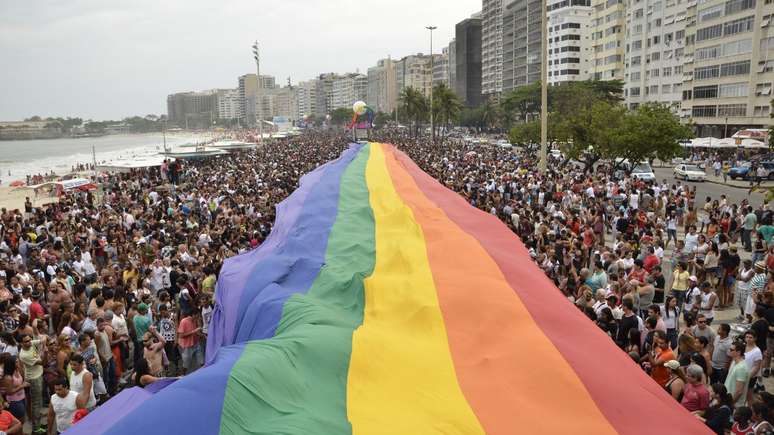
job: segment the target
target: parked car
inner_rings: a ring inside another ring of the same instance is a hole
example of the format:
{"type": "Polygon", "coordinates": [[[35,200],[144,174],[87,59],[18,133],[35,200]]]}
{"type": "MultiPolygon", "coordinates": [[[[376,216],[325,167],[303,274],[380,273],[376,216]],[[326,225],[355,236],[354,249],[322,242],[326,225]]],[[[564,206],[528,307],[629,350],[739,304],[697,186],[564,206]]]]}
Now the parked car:
{"type": "Polygon", "coordinates": [[[656,177],[649,163],[647,162],[641,162],[636,165],[632,170],[631,175],[632,177],[646,181],[652,181],[656,179],[656,177]]]}
{"type": "Polygon", "coordinates": [[[758,179],[757,168],[762,167],[764,170],[761,178],[770,180],[774,180],[774,161],[759,161],[755,163],[756,170],[751,170],[753,163],[751,162],[745,162],[738,166],[734,167],[729,170],[728,176],[733,179],[758,179]]]}
{"type": "Polygon", "coordinates": [[[729,169],[728,175],[731,179],[736,180],[737,178],[746,179],[751,166],[751,162],[743,162],[740,166],[736,166],[729,169]]]}
{"type": "Polygon", "coordinates": [[[678,164],[674,169],[674,177],[688,181],[705,181],[706,175],[704,171],[696,165],[688,164],[678,164]]]}

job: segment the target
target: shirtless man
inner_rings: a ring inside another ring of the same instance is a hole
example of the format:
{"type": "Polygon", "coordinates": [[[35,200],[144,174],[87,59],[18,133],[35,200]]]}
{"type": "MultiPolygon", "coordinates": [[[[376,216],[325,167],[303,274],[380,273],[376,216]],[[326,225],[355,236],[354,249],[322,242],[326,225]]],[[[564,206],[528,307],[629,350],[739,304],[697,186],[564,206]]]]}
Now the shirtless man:
{"type": "Polygon", "coordinates": [[[162,377],[164,368],[163,363],[163,352],[165,343],[165,339],[158,333],[155,326],[150,326],[148,331],[143,336],[143,355],[148,364],[150,370],[150,374],[157,377],[162,377]]]}

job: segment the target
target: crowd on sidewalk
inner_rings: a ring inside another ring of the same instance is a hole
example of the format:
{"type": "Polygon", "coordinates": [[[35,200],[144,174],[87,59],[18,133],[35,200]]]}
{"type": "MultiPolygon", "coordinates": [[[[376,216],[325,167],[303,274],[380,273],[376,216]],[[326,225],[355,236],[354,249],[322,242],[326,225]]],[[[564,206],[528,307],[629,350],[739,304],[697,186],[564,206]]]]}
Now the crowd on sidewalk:
{"type": "MultiPolygon", "coordinates": [[[[349,145],[344,136],[321,132],[267,143],[254,151],[240,152],[196,162],[171,163],[159,168],[102,176],[103,194],[99,199],[89,192],[73,192],[46,209],[0,210],[0,362],[3,370],[0,388],[7,410],[0,414],[0,431],[19,434],[25,418],[37,432],[59,433],[127,385],[146,386],[164,377],[182,376],[201,367],[216,281],[223,259],[258,247],[271,231],[275,206],[297,187],[300,176],[336,157],[349,145]]],[[[767,271],[774,271],[774,228],[769,207],[751,208],[747,201],[731,205],[726,198],[696,198],[695,189],[686,184],[617,179],[606,173],[587,174],[560,160],[551,160],[547,174],[538,174],[533,156],[499,148],[475,147],[451,139],[436,145],[398,132],[382,132],[379,140],[396,144],[428,173],[465,198],[472,205],[497,216],[522,239],[533,259],[564,295],[679,402],[719,434],[733,426],[737,433],[772,433],[774,397],[764,390],[761,377],[769,375],[774,344],[774,283],[767,271]],[[748,327],[739,337],[732,337],[730,326],[715,321],[716,310],[734,307],[748,327]],[[749,249],[752,259],[743,261],[738,253],[749,249]]]]}
{"type": "Polygon", "coordinates": [[[649,182],[625,176],[618,178],[606,171],[587,173],[563,160],[549,157],[547,173],[539,174],[535,155],[496,147],[477,146],[453,141],[435,144],[399,133],[384,135],[383,141],[397,144],[425,171],[461,195],[473,206],[497,216],[521,238],[536,263],[567,297],[680,404],[701,419],[716,433],[773,433],[774,396],[765,391],[762,377],[771,375],[771,360],[774,353],[774,283],[769,272],[774,272],[773,211],[766,205],[754,208],[746,200],[734,205],[723,195],[718,198],[696,198],[696,187],[679,182],[649,182]],[[744,332],[732,337],[730,325],[713,323],[718,309],[738,309],[738,320],[745,326],[744,332]],[[750,252],[750,259],[741,260],[740,250],[750,252]]]}

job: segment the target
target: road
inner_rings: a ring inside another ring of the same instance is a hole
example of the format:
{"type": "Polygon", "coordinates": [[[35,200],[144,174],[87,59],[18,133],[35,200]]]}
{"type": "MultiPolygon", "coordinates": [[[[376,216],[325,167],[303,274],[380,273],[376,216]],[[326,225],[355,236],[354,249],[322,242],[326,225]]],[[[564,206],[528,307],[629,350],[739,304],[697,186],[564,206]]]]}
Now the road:
{"type": "MultiPolygon", "coordinates": [[[[684,184],[697,187],[696,205],[702,207],[707,196],[713,199],[719,199],[721,194],[725,194],[730,204],[738,203],[746,198],[754,207],[758,207],[762,203],[764,194],[756,192],[748,195],[748,190],[736,187],[731,187],[709,182],[680,181],[684,184]]],[[[658,181],[666,179],[671,184],[678,182],[674,179],[673,168],[653,168],[658,181]]]]}

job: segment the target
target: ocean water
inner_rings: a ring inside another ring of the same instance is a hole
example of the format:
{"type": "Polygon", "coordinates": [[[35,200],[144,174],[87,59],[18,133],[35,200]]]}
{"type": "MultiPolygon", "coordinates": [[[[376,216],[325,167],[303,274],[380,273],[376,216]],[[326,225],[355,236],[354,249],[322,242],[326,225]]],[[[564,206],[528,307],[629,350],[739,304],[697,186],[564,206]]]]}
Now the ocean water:
{"type": "MultiPolygon", "coordinates": [[[[43,174],[52,172],[59,175],[64,175],[71,172],[73,166],[79,163],[91,164],[93,160],[92,151],[93,146],[98,164],[156,154],[163,151],[163,137],[161,133],[151,133],[147,134],[121,135],[111,135],[93,138],[69,138],[40,140],[0,141],[0,186],[6,186],[15,180],[25,180],[27,175],[43,174]]],[[[183,133],[166,136],[167,147],[172,147],[184,144],[202,142],[212,138],[206,134],[197,134],[183,133]]]]}

